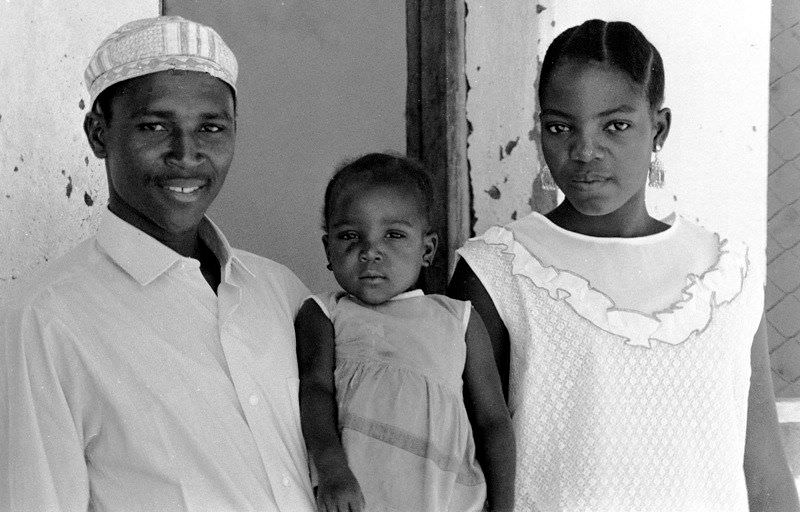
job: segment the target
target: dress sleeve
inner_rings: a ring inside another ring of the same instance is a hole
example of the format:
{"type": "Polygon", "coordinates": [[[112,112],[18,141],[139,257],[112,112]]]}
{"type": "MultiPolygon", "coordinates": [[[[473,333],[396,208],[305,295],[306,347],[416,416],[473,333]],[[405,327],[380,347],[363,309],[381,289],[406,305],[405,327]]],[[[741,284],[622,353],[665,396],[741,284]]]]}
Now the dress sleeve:
{"type": "Polygon", "coordinates": [[[89,484],[84,452],[83,436],[78,430],[57,370],[59,363],[54,347],[74,346],[67,328],[51,313],[30,307],[14,311],[4,311],[0,317],[0,397],[5,397],[0,408],[0,510],[43,510],[86,511],[89,506],[89,484]]]}
{"type": "Polygon", "coordinates": [[[457,250],[457,254],[465,261],[486,290],[505,325],[510,330],[521,317],[518,315],[525,314],[520,310],[523,302],[520,298],[515,282],[513,264],[513,254],[510,248],[513,241],[510,231],[500,227],[492,227],[482,236],[468,240],[463,247],[457,250]]]}

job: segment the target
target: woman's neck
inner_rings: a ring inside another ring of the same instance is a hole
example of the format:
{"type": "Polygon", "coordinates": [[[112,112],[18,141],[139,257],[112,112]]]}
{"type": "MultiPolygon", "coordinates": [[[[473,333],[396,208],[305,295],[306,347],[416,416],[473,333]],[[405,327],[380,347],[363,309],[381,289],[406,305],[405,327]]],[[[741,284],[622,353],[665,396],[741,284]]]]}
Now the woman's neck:
{"type": "Polygon", "coordinates": [[[557,207],[545,215],[553,223],[566,230],[584,235],[597,237],[632,238],[652,235],[668,229],[669,225],[655,219],[648,214],[643,204],[639,205],[627,204],[612,212],[604,215],[586,215],[576,210],[568,200],[565,200],[557,207]]]}

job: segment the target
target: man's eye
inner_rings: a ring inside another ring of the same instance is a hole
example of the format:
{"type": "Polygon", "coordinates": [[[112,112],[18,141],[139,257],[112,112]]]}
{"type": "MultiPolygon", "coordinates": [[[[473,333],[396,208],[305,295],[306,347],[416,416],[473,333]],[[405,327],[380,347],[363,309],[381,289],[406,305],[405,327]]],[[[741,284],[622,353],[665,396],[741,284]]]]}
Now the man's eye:
{"type": "Polygon", "coordinates": [[[202,127],[201,131],[206,132],[212,133],[216,133],[220,132],[224,130],[224,127],[214,124],[207,124],[202,127]]]}
{"type": "Polygon", "coordinates": [[[624,121],[617,121],[610,123],[608,127],[607,128],[608,131],[616,132],[617,131],[622,131],[627,130],[630,126],[630,124],[624,121]]]}
{"type": "Polygon", "coordinates": [[[388,238],[395,239],[401,239],[406,237],[405,233],[397,231],[391,231],[386,234],[387,239],[388,238]]]}
{"type": "Polygon", "coordinates": [[[167,129],[166,128],[163,124],[159,123],[144,123],[140,125],[140,129],[144,131],[164,131],[167,129]]]}

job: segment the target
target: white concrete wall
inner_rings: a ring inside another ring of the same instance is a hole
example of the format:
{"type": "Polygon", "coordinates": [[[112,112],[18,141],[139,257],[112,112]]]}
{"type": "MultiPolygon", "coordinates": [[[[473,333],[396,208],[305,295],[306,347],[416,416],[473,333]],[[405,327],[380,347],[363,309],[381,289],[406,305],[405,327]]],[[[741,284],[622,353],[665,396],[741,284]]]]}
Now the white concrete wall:
{"type": "Polygon", "coordinates": [[[666,103],[673,111],[673,127],[661,156],[667,170],[665,190],[650,193],[649,201],[654,215],[663,216],[674,210],[725,236],[741,237],[751,243],[757,268],[763,272],[766,234],[766,188],[768,83],[770,4],[766,2],[731,3],[726,0],[673,0],[666,2],[631,0],[552,0],[546,1],[508,0],[502,4],[468,1],[467,35],[467,68],[472,89],[468,98],[468,116],[474,125],[468,155],[471,165],[477,222],[475,229],[479,234],[491,224],[508,222],[512,211],[524,209],[536,173],[534,148],[526,149],[527,158],[500,158],[498,148],[519,136],[522,144],[532,126],[533,74],[550,41],[563,30],[591,18],[630,21],[637,25],[661,52],[666,68],[666,103]],[[521,190],[493,199],[486,191],[492,183],[501,190],[507,175],[521,190]],[[479,64],[483,72],[486,61],[501,76],[488,80],[475,73],[479,64]],[[537,66],[519,64],[523,59],[538,54],[537,66]],[[529,25],[520,27],[508,19],[516,17],[529,25]],[[522,100],[517,92],[508,93],[509,87],[524,91],[522,100]],[[532,8],[541,12],[534,22],[532,8]]]}
{"type": "Polygon", "coordinates": [[[42,263],[59,255],[78,241],[94,233],[98,214],[106,203],[107,189],[103,164],[92,155],[83,133],[82,124],[89,100],[83,81],[83,72],[93,50],[106,35],[128,20],[159,14],[159,0],[114,0],[112,9],[106,0],[2,0],[0,4],[0,172],[0,299],[42,263]]]}

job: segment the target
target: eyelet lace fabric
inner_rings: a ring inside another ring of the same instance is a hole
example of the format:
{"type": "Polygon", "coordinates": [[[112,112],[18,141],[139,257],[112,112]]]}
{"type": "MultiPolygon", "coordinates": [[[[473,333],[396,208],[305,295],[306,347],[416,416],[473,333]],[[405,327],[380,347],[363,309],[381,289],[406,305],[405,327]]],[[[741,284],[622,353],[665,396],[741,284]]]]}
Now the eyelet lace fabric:
{"type": "Polygon", "coordinates": [[[609,296],[591,287],[578,271],[544,266],[528,248],[521,245],[507,228],[493,228],[481,237],[470,241],[459,251],[487,289],[508,329],[511,341],[510,406],[517,439],[517,509],[527,511],[747,511],[747,496],[742,467],[750,370],[750,347],[764,306],[761,284],[750,271],[745,247],[729,242],[719,242],[717,263],[700,275],[688,275],[681,299],[665,310],[650,314],[616,309],[609,296]]]}

